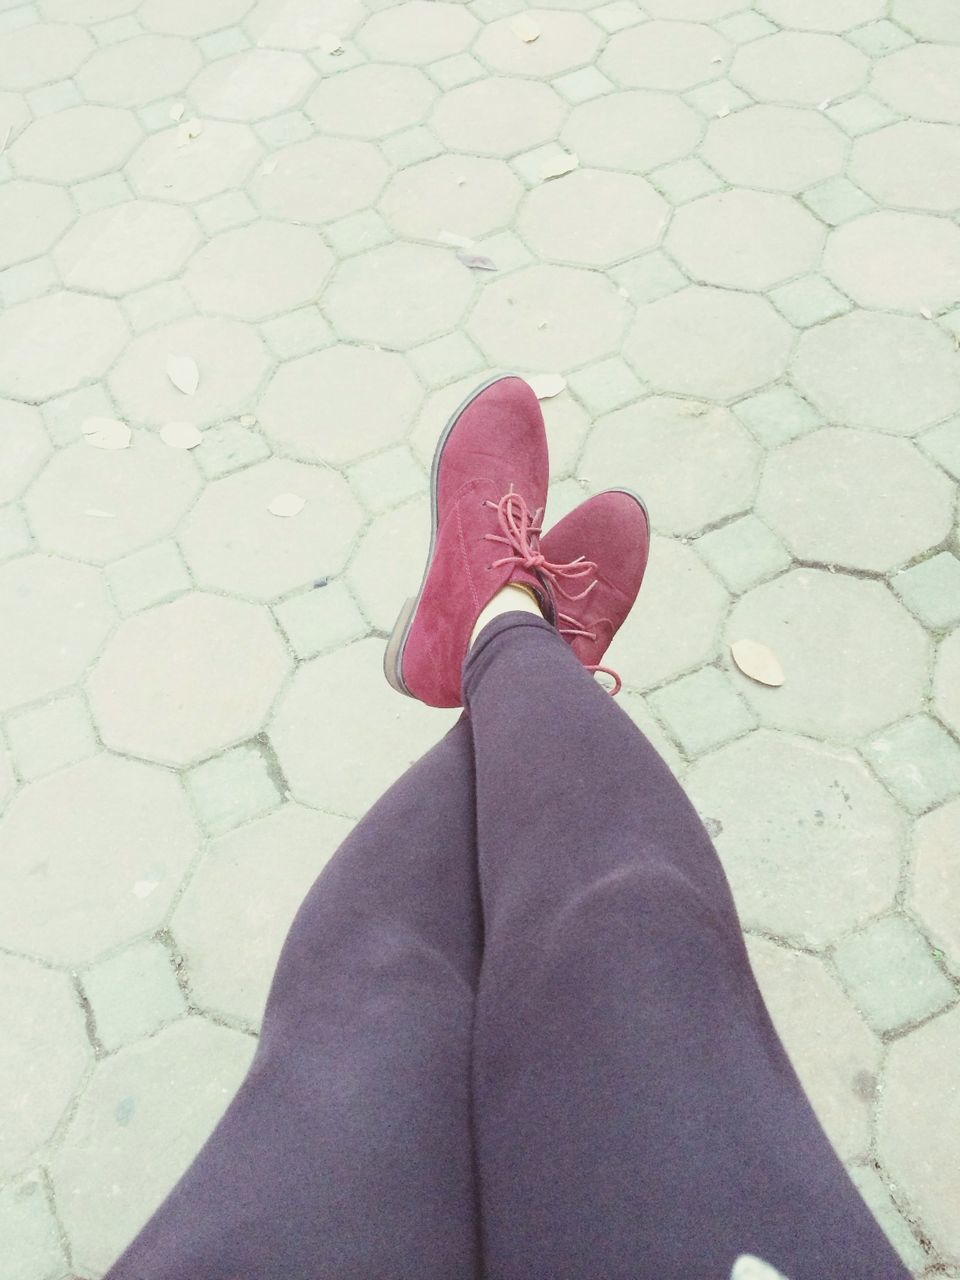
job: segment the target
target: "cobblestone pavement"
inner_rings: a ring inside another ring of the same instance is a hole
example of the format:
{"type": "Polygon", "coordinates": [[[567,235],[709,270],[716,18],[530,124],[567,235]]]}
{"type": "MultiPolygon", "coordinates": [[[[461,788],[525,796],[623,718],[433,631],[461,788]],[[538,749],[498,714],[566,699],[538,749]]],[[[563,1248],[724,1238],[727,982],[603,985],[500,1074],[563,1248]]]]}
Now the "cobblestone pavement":
{"type": "Polygon", "coordinates": [[[578,0],[525,10],[516,0],[384,3],[379,0],[0,0],[0,805],[0,999],[4,1044],[0,1074],[0,1280],[98,1277],[188,1163],[248,1067],[273,963],[298,901],[357,816],[452,720],[395,696],[380,675],[384,633],[420,576],[427,526],[426,473],[439,427],[451,408],[491,370],[564,376],[566,388],[545,401],[555,477],[548,524],[597,488],[626,483],[648,497],[657,535],[642,600],[609,656],[627,683],[622,701],[685,782],[719,844],[772,1013],[831,1137],[914,1275],[960,1277],[960,568],[955,520],[960,434],[960,10],[952,0],[578,0]],[[738,638],[767,644],[786,672],[780,689],[747,680],[728,655],[738,638]]]}

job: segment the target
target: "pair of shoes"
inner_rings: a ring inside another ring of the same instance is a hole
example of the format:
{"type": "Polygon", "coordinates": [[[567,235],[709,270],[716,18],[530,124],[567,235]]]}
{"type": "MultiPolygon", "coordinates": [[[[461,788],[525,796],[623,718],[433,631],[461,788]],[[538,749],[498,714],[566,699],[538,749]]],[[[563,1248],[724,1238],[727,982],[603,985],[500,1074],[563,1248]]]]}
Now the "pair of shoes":
{"type": "Polygon", "coordinates": [[[593,496],[541,537],[549,477],[547,441],[541,408],[533,390],[519,375],[500,375],[479,386],[451,415],[437,445],[431,475],[432,523],[430,548],[420,590],[403,607],[387,646],[383,670],[395,690],[437,707],[462,706],[461,670],[479,613],[510,582],[533,590],[545,618],[559,630],[588,669],[612,675],[619,690],[619,676],[598,664],[639,593],[649,550],[649,518],[641,498],[626,489],[612,489],[593,496]]]}

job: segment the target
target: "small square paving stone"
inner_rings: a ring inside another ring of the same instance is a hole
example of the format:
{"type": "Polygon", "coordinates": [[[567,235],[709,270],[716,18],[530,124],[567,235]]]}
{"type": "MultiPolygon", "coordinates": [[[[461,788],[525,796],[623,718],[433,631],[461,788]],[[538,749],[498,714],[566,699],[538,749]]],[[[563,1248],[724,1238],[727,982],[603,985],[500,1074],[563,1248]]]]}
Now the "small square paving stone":
{"type": "Polygon", "coordinates": [[[134,331],[139,333],[195,313],[195,304],[180,280],[162,282],[121,299],[121,305],[134,331]]]}
{"type": "Polygon", "coordinates": [[[251,47],[252,42],[248,34],[242,27],[234,26],[197,38],[196,43],[205,60],[211,61],[237,53],[251,47]]]}
{"type": "Polygon", "coordinates": [[[418,125],[403,131],[383,140],[380,144],[380,148],[388,161],[398,169],[410,166],[443,153],[444,148],[437,137],[426,126],[418,125]]]}
{"type": "Polygon", "coordinates": [[[719,190],[725,185],[717,174],[698,158],[692,157],[670,163],[654,170],[648,175],[652,183],[672,204],[678,205],[719,190]]]}
{"type": "Polygon", "coordinates": [[[616,88],[610,80],[594,67],[585,67],[561,76],[551,82],[553,87],[567,101],[575,105],[595,98],[616,88]]]}
{"type": "Polygon", "coordinates": [[[0,274],[0,298],[7,307],[39,297],[58,287],[59,279],[53,266],[48,258],[38,258],[33,261],[10,268],[0,274]]]}
{"type": "Polygon", "coordinates": [[[0,1190],[0,1237],[3,1253],[0,1263],[0,1277],[4,1280],[58,1280],[65,1273],[66,1261],[60,1245],[56,1222],[39,1176],[32,1176],[16,1183],[12,1183],[0,1190]]]}
{"type": "Polygon", "coordinates": [[[883,19],[865,25],[849,32],[846,38],[871,58],[880,57],[915,43],[914,38],[901,27],[890,21],[883,19]]]}
{"type": "Polygon", "coordinates": [[[282,360],[302,355],[328,347],[337,340],[331,327],[315,305],[310,305],[281,315],[262,324],[261,331],[270,349],[282,360]]]}
{"type": "Polygon", "coordinates": [[[19,774],[24,780],[29,781],[83,760],[97,752],[98,746],[86,702],[79,693],[70,693],[51,702],[13,716],[7,721],[7,736],[19,774]]]}
{"type": "Polygon", "coordinates": [[[134,194],[122,174],[116,173],[92,179],[73,185],[71,192],[81,214],[94,211],[133,199],[134,194]]]}
{"type": "Polygon", "coordinates": [[[0,562],[27,552],[32,547],[32,538],[21,510],[15,504],[0,508],[0,562]]]}
{"type": "Polygon", "coordinates": [[[939,317],[941,323],[953,333],[956,337],[960,338],[960,307],[957,307],[939,317]]]}
{"type": "Polygon", "coordinates": [[[790,387],[778,386],[760,392],[733,405],[733,412],[763,446],[774,448],[821,425],[821,420],[817,412],[790,387]]]}
{"type": "Polygon", "coordinates": [[[13,175],[13,171],[8,157],[0,155],[0,182],[9,180],[13,175]]]}
{"type": "Polygon", "coordinates": [[[219,194],[195,206],[195,211],[199,220],[208,234],[213,235],[221,231],[248,224],[258,217],[257,209],[245,192],[233,191],[219,194]]]}
{"type": "Polygon", "coordinates": [[[946,1007],[956,997],[953,986],[937,967],[923,937],[913,924],[900,916],[888,916],[869,924],[863,931],[844,940],[835,949],[834,960],[845,987],[874,1030],[880,1033],[895,1031],[911,1023],[919,1021],[946,1007]]]}
{"type": "Polygon", "coordinates": [[[831,225],[839,225],[853,218],[871,211],[874,207],[874,203],[865,193],[844,177],[836,177],[807,190],[802,197],[805,204],[822,219],[831,225]]]}
{"type": "Polygon", "coordinates": [[[732,591],[738,594],[786,569],[791,563],[790,554],[776,535],[757,517],[750,514],[700,537],[694,545],[702,557],[732,591]]]}
{"type": "Polygon", "coordinates": [[[212,835],[222,834],[251,819],[269,812],[281,802],[283,795],[274,774],[274,768],[256,743],[248,743],[232,749],[189,770],[185,776],[186,784],[205,830],[212,835]]]}
{"type": "Polygon", "coordinates": [[[727,675],[714,667],[706,667],[648,695],[648,700],[655,713],[666,725],[688,756],[695,757],[750,730],[756,723],[756,717],[739,696],[727,675]]]}
{"type": "Polygon", "coordinates": [[[105,569],[111,592],[121,614],[128,616],[172,598],[191,589],[192,584],[189,573],[177,545],[171,541],[163,541],[113,563],[105,569]]]}
{"type": "Polygon", "coordinates": [[[317,130],[313,122],[301,111],[291,111],[255,125],[255,131],[264,143],[271,149],[276,149],[314,137],[317,130]]]}
{"type": "Polygon", "coordinates": [[[164,1025],[182,1016],[186,1011],[186,1001],[176,979],[169,952],[161,943],[150,940],[133,943],[119,953],[94,965],[81,974],[81,982],[92,1009],[97,1036],[106,1050],[112,1051],[150,1035],[164,1025]]]}
{"type": "Polygon", "coordinates": [[[194,451],[196,459],[207,478],[214,479],[236,471],[270,456],[270,448],[257,432],[236,422],[229,422],[208,429],[203,434],[203,441],[194,451]]]}
{"type": "Polygon", "coordinates": [[[924,433],[918,440],[920,447],[955,479],[960,480],[960,417],[941,424],[924,433]]]}
{"type": "Polygon", "coordinates": [[[484,366],[487,362],[471,341],[459,329],[412,349],[408,354],[408,360],[424,382],[430,387],[442,386],[484,366]]]}
{"type": "Polygon", "coordinates": [[[645,14],[630,0],[613,0],[615,1],[590,10],[590,18],[611,34],[647,20],[645,14]]]}
{"type": "Polygon", "coordinates": [[[113,418],[118,415],[103,386],[97,382],[47,401],[41,410],[49,435],[56,446],[64,446],[82,438],[81,425],[88,417],[100,416],[113,418]]]}
{"type": "Polygon", "coordinates": [[[742,44],[775,32],[778,28],[756,11],[750,10],[728,16],[713,24],[716,30],[733,43],[742,44]]]}
{"type": "Polygon", "coordinates": [[[404,446],[398,446],[359,462],[348,470],[347,476],[356,493],[368,510],[376,514],[398,505],[417,494],[426,490],[427,484],[425,476],[409,449],[404,446]]]}
{"type": "Polygon", "coordinates": [[[891,586],[910,611],[929,627],[939,629],[948,628],[960,621],[960,560],[948,552],[941,552],[931,558],[892,577],[891,586]]]}
{"type": "Polygon", "coordinates": [[[305,660],[358,638],[367,632],[368,627],[351,595],[343,582],[334,581],[323,587],[317,587],[284,600],[273,607],[273,612],[298,657],[305,660]]]}
{"type": "Polygon", "coordinates": [[[100,45],[105,46],[111,45],[143,33],[143,28],[133,16],[123,16],[88,27],[90,32],[100,45]]]}
{"type": "Polygon", "coordinates": [[[487,74],[483,66],[469,53],[461,53],[438,60],[425,68],[428,74],[444,91],[456,88],[482,78],[487,74]]]}
{"type": "Polygon", "coordinates": [[[38,118],[78,104],[83,100],[73,81],[63,81],[34,90],[26,95],[27,101],[34,116],[38,118]]]}
{"type": "Polygon", "coordinates": [[[590,413],[596,416],[624,407],[643,394],[644,388],[633,372],[620,357],[612,357],[577,372],[569,377],[568,382],[570,388],[590,413]]]}
{"type": "Polygon", "coordinates": [[[172,102],[168,98],[149,104],[139,109],[136,113],[138,120],[146,132],[156,134],[170,129],[173,122],[170,113],[172,102]]]}
{"type": "Polygon", "coordinates": [[[10,32],[29,25],[40,22],[42,18],[39,9],[36,5],[24,5],[9,9],[5,13],[0,13],[0,33],[10,32]]]}
{"type": "MultiPolygon", "coordinates": [[[[530,263],[535,260],[530,251],[515,232],[507,230],[479,240],[474,251],[490,258],[495,264],[498,271],[510,270],[530,263]]],[[[493,272],[477,272],[481,282],[496,278],[493,272]]]]}
{"type": "Polygon", "coordinates": [[[752,104],[752,99],[741,89],[728,80],[722,79],[698,87],[685,94],[683,99],[709,118],[721,118],[752,104]]]}
{"type": "Polygon", "coordinates": [[[677,266],[662,252],[658,250],[634,259],[614,269],[609,273],[617,285],[626,290],[627,295],[634,304],[639,305],[658,300],[685,287],[689,282],[677,266]]]}
{"type": "Polygon", "coordinates": [[[794,325],[802,328],[819,323],[844,313],[850,309],[852,304],[830,282],[820,275],[809,275],[772,290],[769,296],[782,315],[794,325]]]}
{"type": "Polygon", "coordinates": [[[339,256],[344,257],[376,247],[391,241],[394,237],[392,232],[376,209],[366,209],[328,224],[324,229],[325,237],[331,246],[339,256]]]}
{"type": "Polygon", "coordinates": [[[899,722],[870,739],[864,750],[864,754],[895,796],[913,813],[919,813],[960,792],[960,747],[938,722],[924,714],[899,722]]]}
{"type": "Polygon", "coordinates": [[[896,113],[885,104],[870,95],[861,94],[826,108],[825,114],[850,135],[856,137],[880,128],[891,123],[897,119],[896,113]]]}

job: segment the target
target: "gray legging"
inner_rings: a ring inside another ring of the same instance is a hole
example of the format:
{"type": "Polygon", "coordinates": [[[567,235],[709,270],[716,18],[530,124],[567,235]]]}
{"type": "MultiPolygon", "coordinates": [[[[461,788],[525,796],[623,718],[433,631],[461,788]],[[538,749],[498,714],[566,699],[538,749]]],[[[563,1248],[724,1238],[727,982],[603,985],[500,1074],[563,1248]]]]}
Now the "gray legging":
{"type": "Polygon", "coordinates": [[[487,625],[464,665],[465,716],[368,812],[324,869],[297,914],[278,963],[255,1062],[223,1119],[174,1191],[109,1273],[111,1280],[726,1280],[740,1255],[756,1255],[794,1280],[901,1280],[908,1276],[860,1198],[817,1121],[771,1022],[751,972],[730,890],[709,838],[680,787],[652,747],[545,621],[512,612],[487,625]]]}

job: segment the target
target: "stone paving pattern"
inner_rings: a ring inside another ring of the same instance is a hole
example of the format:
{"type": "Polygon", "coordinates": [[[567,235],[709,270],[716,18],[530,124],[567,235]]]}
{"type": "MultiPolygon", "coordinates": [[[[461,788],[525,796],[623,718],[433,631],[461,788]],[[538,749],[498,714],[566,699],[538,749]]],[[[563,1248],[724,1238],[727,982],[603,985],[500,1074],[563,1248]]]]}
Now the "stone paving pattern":
{"type": "Polygon", "coordinates": [[[0,974],[0,1280],[97,1278],[161,1199],[207,1135],[250,1063],[272,968],[297,903],[356,818],[453,720],[395,696],[380,676],[384,634],[419,579],[428,523],[427,472],[441,422],[493,370],[565,376],[566,390],[545,402],[554,475],[548,524],[596,489],[625,483],[648,498],[656,534],[643,598],[609,654],[626,681],[621,701],[683,779],[719,846],[772,1014],[833,1142],[914,1276],[960,1277],[960,546],[960,9],[954,0],[576,0],[526,9],[520,0],[0,0],[0,974]],[[753,684],[732,665],[728,644],[743,637],[770,646],[786,672],[781,689],[753,684]],[[82,431],[89,418],[119,419],[133,430],[130,448],[97,449],[82,431]],[[197,361],[198,388],[180,391],[167,373],[170,355],[197,361]],[[171,448],[159,433],[172,422],[201,429],[196,449],[171,448]],[[267,509],[280,493],[306,500],[292,518],[267,509]],[[527,43],[513,25],[522,12],[541,32],[527,43]],[[492,271],[463,263],[464,250],[492,260],[492,271]]]}

